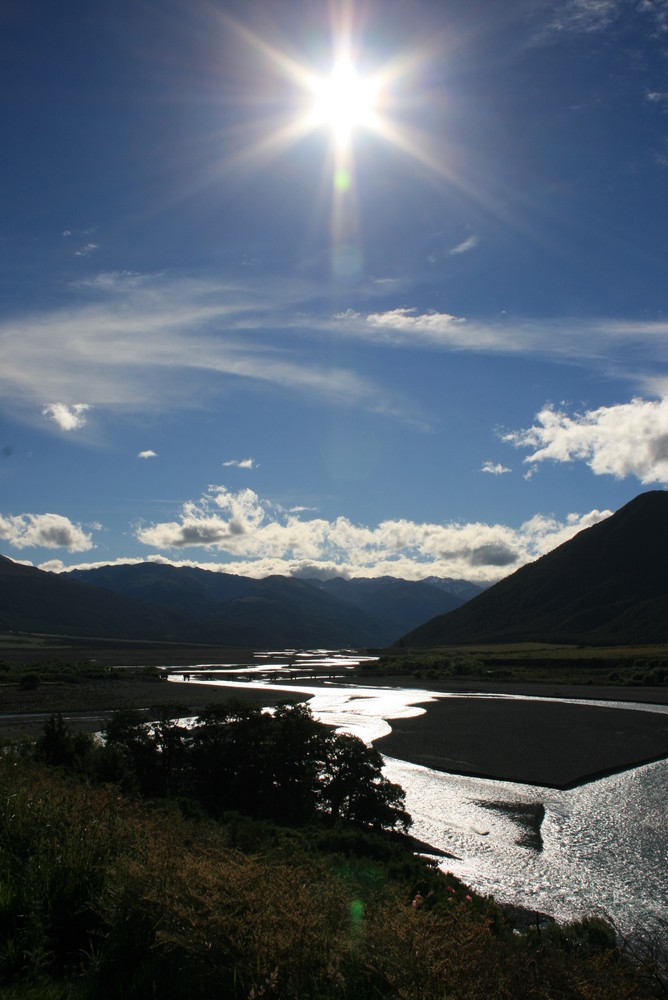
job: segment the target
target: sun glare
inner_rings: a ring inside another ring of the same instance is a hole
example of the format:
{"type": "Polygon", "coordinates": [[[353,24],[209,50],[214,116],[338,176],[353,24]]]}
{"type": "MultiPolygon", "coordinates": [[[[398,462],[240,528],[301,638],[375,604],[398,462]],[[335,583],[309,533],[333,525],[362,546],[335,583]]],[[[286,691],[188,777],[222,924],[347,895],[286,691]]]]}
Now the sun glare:
{"type": "Polygon", "coordinates": [[[410,104],[414,107],[423,100],[414,81],[419,80],[421,66],[432,56],[430,47],[400,54],[382,63],[376,61],[372,73],[361,72],[350,55],[362,44],[356,37],[351,15],[332,28],[332,53],[335,61],[329,74],[322,74],[266,40],[226,14],[218,13],[225,26],[258,54],[261,63],[273,67],[277,74],[278,91],[265,94],[271,106],[277,95],[285,110],[272,122],[271,118],[260,119],[251,141],[239,146],[234,157],[226,162],[236,165],[267,162],[282,151],[295,145],[314,130],[328,130],[331,136],[334,155],[327,162],[327,170],[331,165],[334,191],[340,195],[351,189],[354,182],[354,132],[369,131],[377,138],[451,182],[470,187],[470,181],[455,174],[440,145],[437,151],[429,137],[396,113],[410,104]],[[280,95],[280,78],[288,82],[289,87],[280,95]]]}
{"type": "Polygon", "coordinates": [[[375,111],[378,98],[378,85],[370,78],[360,78],[350,60],[341,58],[335,65],[328,77],[315,79],[312,88],[315,100],[309,120],[311,127],[324,126],[331,130],[338,145],[347,144],[354,128],[358,126],[372,127],[375,122],[375,111]]]}

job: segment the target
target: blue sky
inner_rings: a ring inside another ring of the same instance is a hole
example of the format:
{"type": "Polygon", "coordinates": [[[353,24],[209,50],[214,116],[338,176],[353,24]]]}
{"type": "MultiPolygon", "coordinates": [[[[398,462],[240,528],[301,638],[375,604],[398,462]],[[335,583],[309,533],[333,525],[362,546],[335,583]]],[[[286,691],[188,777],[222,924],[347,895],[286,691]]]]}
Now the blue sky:
{"type": "Polygon", "coordinates": [[[497,2],[219,3],[200,0],[10,0],[0,11],[3,145],[0,167],[0,553],[50,569],[148,558],[249,574],[448,576],[491,582],[537,557],[644,491],[668,483],[668,0],[512,0],[497,2]],[[341,100],[343,77],[353,107],[341,100]]]}

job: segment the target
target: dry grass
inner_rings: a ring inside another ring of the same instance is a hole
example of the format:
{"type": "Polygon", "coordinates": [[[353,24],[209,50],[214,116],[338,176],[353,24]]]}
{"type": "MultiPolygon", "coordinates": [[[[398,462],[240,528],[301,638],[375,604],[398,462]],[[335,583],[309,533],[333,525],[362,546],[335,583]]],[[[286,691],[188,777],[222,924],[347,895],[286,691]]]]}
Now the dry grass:
{"type": "Polygon", "coordinates": [[[92,788],[83,782],[5,755],[0,761],[0,991],[7,1000],[73,998],[189,997],[372,998],[376,997],[522,1000],[556,997],[609,1000],[653,995],[636,970],[611,945],[604,928],[585,928],[576,934],[514,936],[492,902],[473,897],[453,880],[431,873],[415,906],[415,875],[401,877],[376,860],[313,855],[294,836],[291,851],[265,844],[249,855],[231,847],[227,826],[185,819],[174,804],[157,807],[124,798],[115,788],[92,788]]]}

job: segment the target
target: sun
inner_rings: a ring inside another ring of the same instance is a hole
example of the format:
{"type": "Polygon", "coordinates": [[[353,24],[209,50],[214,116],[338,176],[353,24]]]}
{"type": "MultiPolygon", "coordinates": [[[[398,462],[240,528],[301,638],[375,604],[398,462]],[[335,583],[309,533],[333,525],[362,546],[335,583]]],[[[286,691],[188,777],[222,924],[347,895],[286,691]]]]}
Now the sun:
{"type": "Polygon", "coordinates": [[[231,154],[224,160],[225,167],[245,168],[250,164],[263,165],[317,131],[329,131],[333,156],[328,157],[326,170],[333,168],[335,190],[340,194],[352,188],[354,174],[355,132],[370,132],[374,139],[404,155],[451,183],[470,189],[470,179],[456,172],[442,142],[423,132],[414,124],[428,95],[419,89],[424,68],[441,50],[436,39],[422,47],[395,53],[391,58],[380,60],[364,48],[353,23],[352,0],[343,0],[342,15],[333,19],[331,34],[331,69],[326,73],[266,39],[222,11],[216,13],[225,30],[234,33],[256,58],[247,60],[247,65],[258,73],[249,72],[249,90],[244,105],[261,107],[265,101],[268,113],[238,130],[243,141],[231,143],[231,154]],[[364,53],[357,65],[354,56],[360,52],[364,53]]]}
{"type": "Polygon", "coordinates": [[[337,146],[344,146],[349,143],[353,130],[357,127],[375,128],[377,121],[376,111],[379,94],[379,83],[373,78],[360,77],[351,61],[346,58],[339,58],[328,77],[314,77],[309,85],[315,101],[308,117],[308,125],[313,128],[321,126],[328,128],[332,133],[337,146]]]}

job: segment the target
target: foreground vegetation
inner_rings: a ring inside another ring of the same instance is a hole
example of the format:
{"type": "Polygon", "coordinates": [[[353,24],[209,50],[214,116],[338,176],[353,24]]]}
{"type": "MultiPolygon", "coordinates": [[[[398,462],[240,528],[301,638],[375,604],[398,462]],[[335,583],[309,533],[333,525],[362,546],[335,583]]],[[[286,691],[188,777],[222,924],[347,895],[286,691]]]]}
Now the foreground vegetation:
{"type": "Polygon", "coordinates": [[[92,998],[326,998],[552,998],[642,998],[662,995],[658,966],[630,961],[615,945],[614,931],[602,920],[592,919],[567,927],[550,925],[517,935],[501,909],[413,854],[406,840],[391,828],[406,825],[400,789],[385,787],[374,769],[375,758],[348,740],[341,744],[300,707],[285,706],[265,723],[254,710],[234,705],[202,716],[199,736],[187,737],[167,714],[151,736],[126,715],[111,720],[106,750],[81,733],[72,733],[54,716],[36,747],[7,747],[0,759],[0,991],[6,999],[85,1000],[92,998]],[[366,812],[356,814],[331,787],[318,802],[319,788],[302,795],[312,778],[325,785],[338,774],[355,773],[354,787],[366,784],[366,812]],[[217,795],[198,794],[196,772],[206,773],[205,761],[228,768],[210,773],[217,795]],[[261,773],[279,747],[283,754],[270,769],[279,795],[247,793],[270,789],[261,773]],[[283,794],[304,806],[288,827],[283,794]],[[239,813],[245,793],[254,819],[239,813]],[[182,743],[182,766],[171,751],[182,743]],[[192,780],[185,784],[186,760],[192,780]]]}

